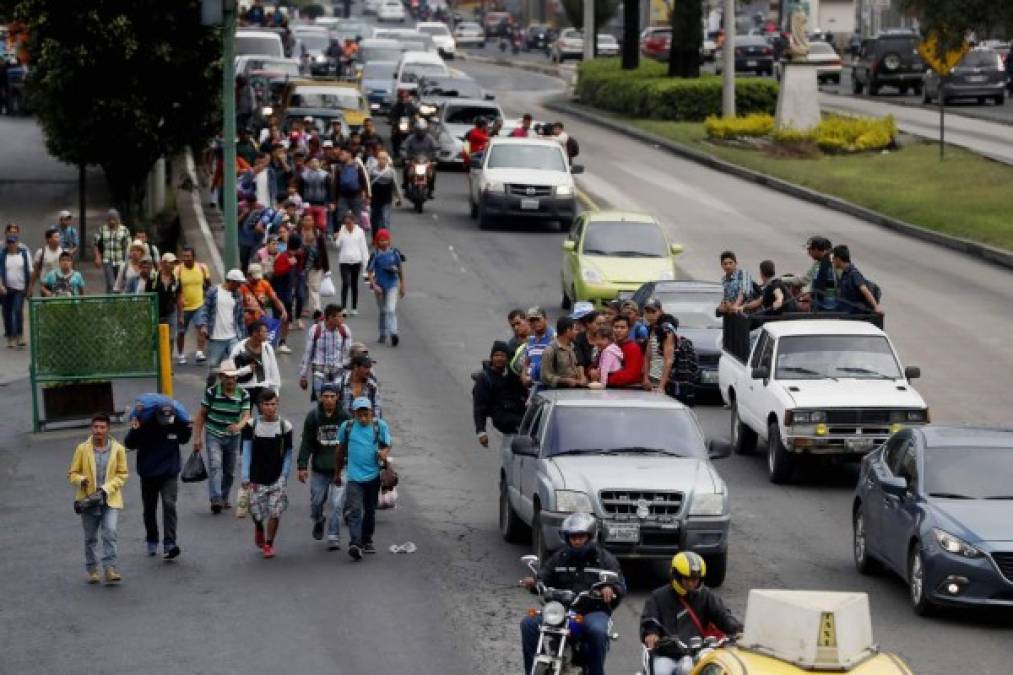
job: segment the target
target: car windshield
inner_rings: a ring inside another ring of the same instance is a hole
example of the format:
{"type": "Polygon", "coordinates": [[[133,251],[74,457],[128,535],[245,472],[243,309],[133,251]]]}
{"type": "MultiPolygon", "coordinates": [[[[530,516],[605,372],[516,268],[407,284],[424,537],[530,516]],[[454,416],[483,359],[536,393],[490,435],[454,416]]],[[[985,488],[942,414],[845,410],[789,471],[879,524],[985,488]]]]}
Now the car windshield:
{"type": "Polygon", "coordinates": [[[482,29],[480,25],[476,23],[462,23],[457,26],[459,31],[464,32],[481,32],[482,29]]]}
{"type": "Polygon", "coordinates": [[[607,407],[587,406],[555,406],[547,432],[548,443],[544,445],[553,456],[568,454],[654,454],[706,458],[707,452],[704,437],[693,416],[686,410],[640,407],[618,403],[614,406],[607,407]]]}
{"type": "Polygon", "coordinates": [[[981,68],[996,69],[998,65],[997,53],[989,50],[976,50],[968,53],[960,63],[960,67],[971,68],[981,68]]]}
{"type": "Polygon", "coordinates": [[[320,52],[324,51],[329,47],[330,41],[328,35],[321,33],[301,33],[298,37],[308,51],[315,52],[320,52]]]}
{"type": "Polygon", "coordinates": [[[616,38],[610,34],[598,34],[597,41],[599,44],[616,45],[618,44],[616,38]]]}
{"type": "MultiPolygon", "coordinates": [[[[402,51],[400,46],[385,46],[383,47],[366,47],[361,49],[359,53],[359,58],[363,63],[382,62],[389,62],[388,72],[393,73],[396,68],[396,61],[401,58],[402,51]]],[[[387,78],[391,76],[388,73],[387,78]]]]}
{"type": "Polygon", "coordinates": [[[448,106],[444,118],[444,122],[448,124],[466,124],[470,125],[474,124],[475,119],[479,117],[485,117],[489,119],[500,117],[499,111],[495,108],[480,106],[448,106]]]}
{"type": "Polygon", "coordinates": [[[842,335],[785,336],[779,340],[775,374],[778,380],[844,378],[871,379],[898,379],[903,377],[888,340],[882,336],[842,335]]]}
{"type": "Polygon", "coordinates": [[[586,255],[640,258],[654,258],[668,256],[667,243],[658,225],[651,222],[624,222],[596,221],[588,224],[583,240],[582,254],[586,255]]]}
{"type": "Polygon", "coordinates": [[[248,72],[260,70],[292,76],[297,76],[300,74],[298,64],[287,60],[268,60],[252,59],[247,61],[246,68],[248,72]]]}
{"type": "Polygon", "coordinates": [[[429,26],[417,26],[415,30],[431,35],[450,35],[449,31],[447,27],[443,25],[433,25],[429,26]]]}
{"type": "Polygon", "coordinates": [[[885,53],[896,50],[909,50],[908,53],[916,48],[916,42],[914,36],[893,36],[891,37],[884,37],[879,40],[880,52],[885,53]]]}
{"type": "MultiPolygon", "coordinates": [[[[334,120],[342,118],[338,117],[324,117],[314,116],[312,124],[319,134],[325,134],[329,132],[333,124],[334,120]]],[[[282,125],[282,131],[287,134],[291,129],[292,124],[296,121],[302,122],[305,130],[306,128],[306,124],[304,119],[305,115],[301,114],[285,118],[282,125]]],[[[342,121],[342,133],[346,135],[350,132],[350,128],[342,121]]]]}
{"type": "Polygon", "coordinates": [[[657,292],[653,295],[661,300],[664,312],[672,315],[678,319],[680,328],[701,329],[722,329],[722,320],[715,316],[715,309],[724,296],[719,289],[716,293],[671,293],[657,292]]]}
{"type": "Polygon", "coordinates": [[[262,36],[237,34],[235,40],[235,51],[236,55],[262,55],[278,57],[283,57],[284,55],[280,40],[275,36],[262,36]]]}
{"type": "Polygon", "coordinates": [[[1010,480],[1013,470],[1013,448],[956,448],[932,447],[925,450],[924,485],[925,492],[931,496],[944,496],[957,499],[1013,499],[1013,485],[1010,480]]]}
{"type": "Polygon", "coordinates": [[[486,169],[513,168],[536,169],[561,172],[566,171],[566,167],[562,153],[561,148],[548,145],[503,144],[492,147],[486,169]]]}
{"type": "Polygon", "coordinates": [[[303,108],[331,108],[356,109],[360,107],[360,95],[357,90],[336,88],[325,93],[321,92],[298,92],[293,94],[290,103],[290,107],[303,108]]]}
{"type": "Polygon", "coordinates": [[[420,77],[428,75],[447,75],[445,66],[434,63],[416,63],[404,66],[400,80],[406,83],[414,83],[418,81],[420,77]]]}
{"type": "Polygon", "coordinates": [[[836,52],[830,44],[823,42],[812,42],[810,45],[810,54],[820,54],[829,55],[836,54],[836,52]]]}
{"type": "Polygon", "coordinates": [[[390,76],[396,67],[396,64],[392,62],[369,62],[364,65],[362,73],[363,80],[391,80],[390,76]]]}

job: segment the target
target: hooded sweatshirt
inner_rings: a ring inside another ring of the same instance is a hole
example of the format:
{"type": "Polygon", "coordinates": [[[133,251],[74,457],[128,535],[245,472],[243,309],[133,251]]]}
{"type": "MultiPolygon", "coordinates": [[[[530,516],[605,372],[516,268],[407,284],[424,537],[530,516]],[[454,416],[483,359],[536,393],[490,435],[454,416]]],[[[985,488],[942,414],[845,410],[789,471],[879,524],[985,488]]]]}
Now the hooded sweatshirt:
{"type": "Polygon", "coordinates": [[[304,423],[300,448],[297,460],[297,466],[299,470],[306,470],[310,465],[310,459],[312,455],[312,471],[333,476],[335,470],[336,452],[339,439],[338,430],[343,421],[352,419],[339,403],[332,415],[325,414],[321,403],[314,410],[307,414],[304,423]]]}
{"type": "Polygon", "coordinates": [[[130,428],[124,439],[125,448],[137,450],[136,462],[138,475],[143,479],[158,479],[176,477],[181,471],[180,446],[189,442],[192,432],[192,423],[182,421],[178,415],[170,425],[161,425],[154,416],[150,420],[142,422],[139,429],[130,428]]]}

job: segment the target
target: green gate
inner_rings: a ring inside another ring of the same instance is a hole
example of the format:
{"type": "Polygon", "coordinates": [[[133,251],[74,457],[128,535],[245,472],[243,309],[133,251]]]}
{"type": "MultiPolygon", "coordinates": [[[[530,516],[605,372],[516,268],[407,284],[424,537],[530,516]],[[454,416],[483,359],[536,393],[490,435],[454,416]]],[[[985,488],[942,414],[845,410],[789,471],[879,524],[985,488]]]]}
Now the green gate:
{"type": "Polygon", "coordinates": [[[157,294],[131,295],[102,295],[29,299],[30,342],[31,348],[30,373],[33,403],[33,428],[38,433],[47,420],[40,418],[38,386],[124,379],[156,378],[161,383],[158,358],[158,315],[157,294]]]}

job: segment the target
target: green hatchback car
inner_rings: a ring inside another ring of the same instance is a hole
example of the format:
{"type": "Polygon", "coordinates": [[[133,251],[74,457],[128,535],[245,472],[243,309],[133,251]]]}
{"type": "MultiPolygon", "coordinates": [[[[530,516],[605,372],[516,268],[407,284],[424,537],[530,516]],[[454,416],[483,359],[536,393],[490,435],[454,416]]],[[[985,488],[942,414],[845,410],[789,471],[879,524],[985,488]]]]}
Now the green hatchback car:
{"type": "Polygon", "coordinates": [[[683,252],[683,245],[670,243],[661,225],[651,215],[622,211],[590,211],[579,214],[574,220],[567,237],[562,243],[563,253],[561,274],[562,306],[566,309],[571,308],[574,302],[587,301],[600,305],[616,298],[621,291],[635,292],[644,282],[677,279],[676,256],[683,252]]]}

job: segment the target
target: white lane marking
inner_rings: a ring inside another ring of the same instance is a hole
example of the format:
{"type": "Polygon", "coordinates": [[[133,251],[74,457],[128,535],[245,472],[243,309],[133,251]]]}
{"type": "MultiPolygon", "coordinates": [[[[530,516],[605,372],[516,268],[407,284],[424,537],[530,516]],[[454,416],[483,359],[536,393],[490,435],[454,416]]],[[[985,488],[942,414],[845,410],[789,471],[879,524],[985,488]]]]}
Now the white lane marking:
{"type": "Polygon", "coordinates": [[[701,188],[684,182],[670,174],[663,174],[642,164],[625,162],[615,164],[618,168],[640,180],[650,183],[667,192],[673,193],[678,196],[698,203],[709,209],[738,217],[745,218],[744,214],[724,201],[705,192],[701,188]]]}
{"type": "Polygon", "coordinates": [[[612,182],[586,171],[579,179],[580,184],[583,191],[618,210],[636,210],[637,206],[630,198],[629,194],[625,193],[614,187],[612,182]]]}

